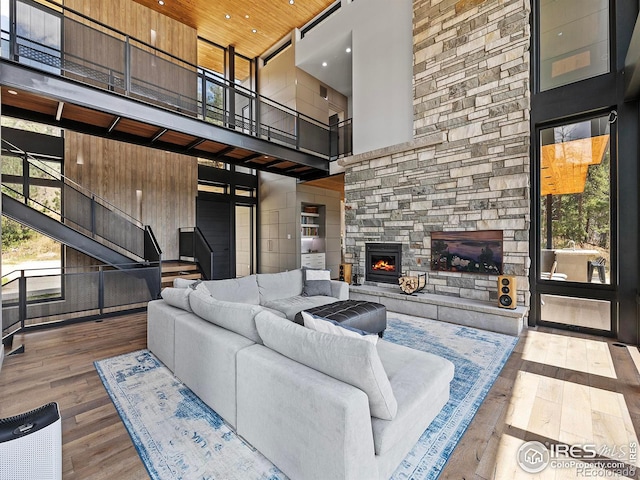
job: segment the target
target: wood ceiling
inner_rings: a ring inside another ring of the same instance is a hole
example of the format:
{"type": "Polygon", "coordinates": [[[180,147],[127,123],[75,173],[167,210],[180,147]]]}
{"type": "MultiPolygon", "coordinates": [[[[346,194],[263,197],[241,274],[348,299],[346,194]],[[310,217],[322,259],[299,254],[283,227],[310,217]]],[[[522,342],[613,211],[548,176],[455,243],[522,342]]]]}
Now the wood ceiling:
{"type": "Polygon", "coordinates": [[[222,46],[233,45],[236,52],[251,59],[262,54],[292,30],[303,26],[332,4],[335,0],[294,0],[292,5],[289,0],[197,0],[164,0],[164,5],[160,5],[158,0],[134,0],[138,3],[172,18],[197,30],[198,36],[222,46]]]}

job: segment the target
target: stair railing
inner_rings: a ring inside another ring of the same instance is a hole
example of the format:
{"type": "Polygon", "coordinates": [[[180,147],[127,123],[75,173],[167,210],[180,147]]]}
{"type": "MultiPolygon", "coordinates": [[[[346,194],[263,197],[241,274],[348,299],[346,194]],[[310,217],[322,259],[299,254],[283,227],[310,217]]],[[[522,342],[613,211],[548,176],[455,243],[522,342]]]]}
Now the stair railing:
{"type": "Polygon", "coordinates": [[[147,262],[160,262],[161,251],[150,227],[144,225],[139,221],[100,197],[13,144],[2,138],[2,152],[22,161],[21,176],[9,171],[11,166],[8,157],[3,161],[2,174],[2,188],[4,192],[17,199],[22,199],[23,203],[39,210],[81,233],[103,241],[108,246],[114,246],[130,255],[147,262]],[[47,187],[60,188],[61,192],[59,209],[37,196],[38,187],[47,187]]]}
{"type": "Polygon", "coordinates": [[[204,278],[208,280],[214,279],[214,252],[199,227],[179,228],[179,251],[180,257],[184,257],[193,258],[198,265],[204,278]]]}

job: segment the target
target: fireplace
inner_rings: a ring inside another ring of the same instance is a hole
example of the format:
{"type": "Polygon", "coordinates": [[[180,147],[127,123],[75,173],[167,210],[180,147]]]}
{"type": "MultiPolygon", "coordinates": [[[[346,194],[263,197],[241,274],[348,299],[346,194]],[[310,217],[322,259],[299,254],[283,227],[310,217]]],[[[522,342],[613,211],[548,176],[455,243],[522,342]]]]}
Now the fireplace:
{"type": "Polygon", "coordinates": [[[398,279],[401,275],[402,265],[402,244],[388,243],[366,243],[365,248],[366,259],[365,260],[365,280],[374,282],[389,283],[397,283],[398,279]]]}

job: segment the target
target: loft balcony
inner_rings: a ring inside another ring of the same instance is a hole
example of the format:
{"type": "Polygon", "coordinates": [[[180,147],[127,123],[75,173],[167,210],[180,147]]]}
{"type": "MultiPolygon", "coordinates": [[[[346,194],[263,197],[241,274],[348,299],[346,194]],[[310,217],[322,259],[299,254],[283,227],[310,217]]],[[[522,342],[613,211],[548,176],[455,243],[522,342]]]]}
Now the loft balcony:
{"type": "Polygon", "coordinates": [[[42,1],[52,9],[15,0],[2,0],[2,38],[0,79],[3,114],[49,124],[89,134],[243,166],[308,180],[329,175],[329,161],[351,153],[351,119],[329,126],[217,75],[53,2],[42,1]]]}

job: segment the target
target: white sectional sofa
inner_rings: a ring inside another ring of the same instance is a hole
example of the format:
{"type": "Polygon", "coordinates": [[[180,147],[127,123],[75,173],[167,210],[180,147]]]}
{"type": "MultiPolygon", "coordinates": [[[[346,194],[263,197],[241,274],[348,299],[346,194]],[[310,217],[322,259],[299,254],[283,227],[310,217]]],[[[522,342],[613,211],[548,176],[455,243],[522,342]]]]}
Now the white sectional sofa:
{"type": "Polygon", "coordinates": [[[292,479],[363,479],[388,479],[447,401],[454,368],[448,360],[381,340],[376,343],[312,330],[291,321],[302,305],[317,305],[343,299],[349,287],[342,282],[331,283],[335,297],[317,298],[302,296],[302,271],[297,270],[278,274],[260,274],[240,279],[204,282],[195,288],[163,290],[164,299],[150,302],[148,309],[148,348],[181,380],[243,437],[292,479]],[[252,282],[257,285],[258,303],[255,297],[252,282]]]}

